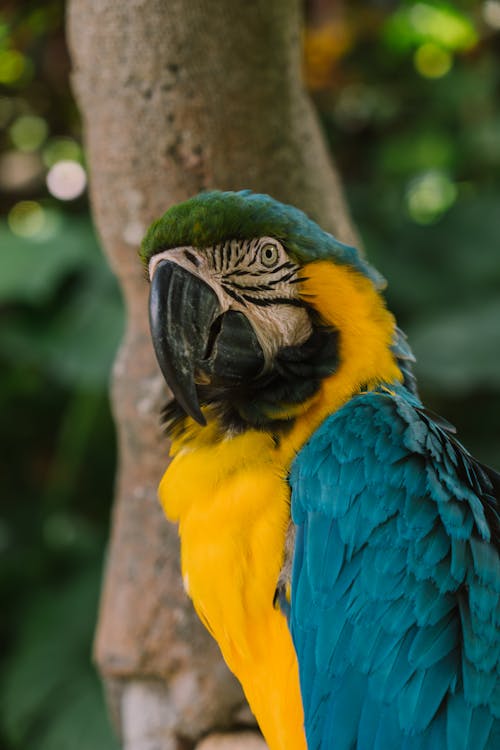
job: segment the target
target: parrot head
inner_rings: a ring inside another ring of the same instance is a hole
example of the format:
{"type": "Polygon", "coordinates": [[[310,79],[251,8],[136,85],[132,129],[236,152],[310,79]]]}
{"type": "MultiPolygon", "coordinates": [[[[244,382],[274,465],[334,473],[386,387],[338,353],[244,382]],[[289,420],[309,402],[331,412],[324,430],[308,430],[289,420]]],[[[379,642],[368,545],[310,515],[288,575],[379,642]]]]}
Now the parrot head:
{"type": "Polygon", "coordinates": [[[322,383],[342,371],[338,387],[358,388],[373,377],[367,362],[376,370],[376,360],[381,356],[373,342],[383,337],[385,350],[394,342],[394,322],[377,293],[384,281],[353,248],[339,242],[299,210],[260,193],[210,191],[172,207],[150,227],[140,250],[151,283],[149,311],[151,332],[158,363],[173,394],[177,421],[188,416],[204,426],[207,413],[214,414],[227,429],[286,430],[320,389],[322,383]],[[354,357],[359,368],[346,367],[357,345],[360,349],[354,357]]]}

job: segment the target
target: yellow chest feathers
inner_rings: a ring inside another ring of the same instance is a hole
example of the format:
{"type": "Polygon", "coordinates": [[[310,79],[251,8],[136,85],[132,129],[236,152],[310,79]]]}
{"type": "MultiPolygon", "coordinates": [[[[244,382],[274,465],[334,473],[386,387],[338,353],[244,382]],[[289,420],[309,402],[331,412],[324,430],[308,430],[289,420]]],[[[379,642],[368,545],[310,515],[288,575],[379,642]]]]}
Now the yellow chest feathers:
{"type": "Polygon", "coordinates": [[[160,485],[160,498],[168,518],[180,523],[182,572],[187,590],[200,617],[218,642],[226,662],[239,679],[270,747],[274,750],[304,750],[303,719],[295,654],[285,618],[273,605],[274,594],[283,559],[283,552],[289,517],[289,491],[284,469],[268,436],[253,431],[230,440],[193,449],[183,447],[174,458],[160,485]]]}

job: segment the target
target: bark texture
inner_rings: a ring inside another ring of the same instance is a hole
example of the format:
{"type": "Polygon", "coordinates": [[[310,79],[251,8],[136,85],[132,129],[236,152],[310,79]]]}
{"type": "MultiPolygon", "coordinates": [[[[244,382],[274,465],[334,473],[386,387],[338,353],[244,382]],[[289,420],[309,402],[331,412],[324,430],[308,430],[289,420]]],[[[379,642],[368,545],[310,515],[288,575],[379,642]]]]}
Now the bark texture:
{"type": "Polygon", "coordinates": [[[356,241],[318,123],[301,81],[300,0],[95,0],[69,0],[68,31],[73,63],[73,85],[82,114],[91,178],[91,197],[95,222],[108,258],[120,281],[128,313],[127,331],[113,373],[112,398],[119,439],[120,466],[110,545],[94,653],[108,690],[111,707],[127,750],[175,750],[192,747],[211,730],[251,723],[238,685],[222,663],[217,648],[197,620],[185,596],[179,574],[177,533],[164,519],[156,500],[156,487],[167,465],[168,446],[159,427],[159,412],[167,395],[153,356],[147,324],[147,287],[136,249],[149,223],[173,204],[207,188],[251,188],[299,206],[345,242],[356,241]]]}

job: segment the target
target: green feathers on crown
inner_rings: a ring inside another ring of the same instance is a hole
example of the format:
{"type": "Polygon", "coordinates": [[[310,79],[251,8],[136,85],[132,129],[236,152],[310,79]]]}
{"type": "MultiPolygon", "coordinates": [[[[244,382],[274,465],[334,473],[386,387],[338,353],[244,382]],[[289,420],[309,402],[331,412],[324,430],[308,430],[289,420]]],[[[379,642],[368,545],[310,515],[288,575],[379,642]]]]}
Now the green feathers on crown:
{"type": "Polygon", "coordinates": [[[356,249],[340,242],[322,229],[303,212],[292,206],[281,203],[267,195],[253,193],[250,189],[237,192],[210,191],[202,193],[167,210],[165,214],[151,225],[142,243],[140,255],[145,265],[156,252],[175,247],[190,246],[201,248],[209,247],[230,239],[250,239],[262,236],[274,237],[280,241],[294,260],[302,264],[317,260],[330,259],[338,263],[351,266],[372,280],[378,289],[385,284],[380,274],[360,257],[356,249]]]}

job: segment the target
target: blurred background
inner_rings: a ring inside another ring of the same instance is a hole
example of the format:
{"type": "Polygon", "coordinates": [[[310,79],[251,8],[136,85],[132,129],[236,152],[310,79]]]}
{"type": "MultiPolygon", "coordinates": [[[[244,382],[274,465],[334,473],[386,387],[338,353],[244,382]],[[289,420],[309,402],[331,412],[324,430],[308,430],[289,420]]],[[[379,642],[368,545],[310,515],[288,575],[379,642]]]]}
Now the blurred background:
{"type": "MultiPolygon", "coordinates": [[[[89,216],[85,157],[81,140],[81,125],[69,86],[70,65],[64,37],[64,2],[4,2],[0,11],[0,554],[0,747],[4,750],[111,750],[117,746],[108,723],[98,679],[91,663],[91,646],[113,489],[116,443],[107,392],[110,370],[123,328],[123,311],[119,291],[100,251],[89,216]]],[[[304,75],[341,173],[350,206],[369,258],[389,280],[387,297],[416,352],[421,391],[428,406],[457,424],[462,441],[484,462],[500,466],[500,0],[464,1],[459,3],[307,0],[304,36],[304,75]]]]}

